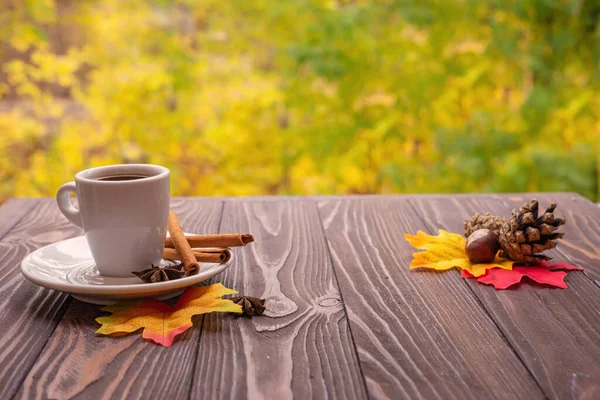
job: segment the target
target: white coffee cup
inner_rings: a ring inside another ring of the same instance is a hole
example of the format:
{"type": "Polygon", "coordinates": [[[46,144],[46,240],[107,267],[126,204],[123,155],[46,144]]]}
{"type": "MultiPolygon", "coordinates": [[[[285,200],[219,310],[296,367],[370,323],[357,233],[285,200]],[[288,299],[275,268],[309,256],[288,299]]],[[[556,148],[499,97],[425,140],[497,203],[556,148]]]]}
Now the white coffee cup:
{"type": "Polygon", "coordinates": [[[64,184],[58,191],[56,196],[59,209],[70,222],[83,229],[96,265],[102,275],[114,277],[131,277],[133,271],[139,271],[160,263],[167,227],[170,204],[170,173],[168,169],[161,166],[145,164],[124,164],[107,166],[89,169],[76,174],[75,181],[64,184]],[[76,192],[79,208],[72,206],[69,196],[72,192],[76,192]],[[129,180],[122,180],[129,176],[129,180]]]}

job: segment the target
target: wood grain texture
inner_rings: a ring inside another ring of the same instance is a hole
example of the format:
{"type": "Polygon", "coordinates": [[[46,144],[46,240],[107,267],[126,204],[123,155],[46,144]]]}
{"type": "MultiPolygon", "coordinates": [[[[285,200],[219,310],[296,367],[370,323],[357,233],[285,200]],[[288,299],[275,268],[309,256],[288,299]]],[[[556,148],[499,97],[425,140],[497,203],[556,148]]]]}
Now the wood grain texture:
{"type": "Polygon", "coordinates": [[[21,260],[31,251],[55,241],[77,235],[81,232],[66,220],[58,210],[53,199],[24,200],[21,207],[21,200],[10,201],[7,205],[17,209],[7,219],[12,217],[11,230],[0,242],[0,361],[0,399],[10,398],[16,391],[62,317],[70,301],[68,295],[44,289],[25,280],[20,271],[21,260]],[[25,214],[22,218],[14,218],[21,208],[25,214]]]}
{"type": "Polygon", "coordinates": [[[266,298],[267,316],[250,319],[236,319],[228,315],[211,314],[206,316],[197,357],[197,363],[191,398],[231,399],[246,398],[258,399],[321,398],[362,399],[366,397],[365,389],[322,231],[316,206],[311,200],[285,200],[275,202],[239,201],[226,202],[221,232],[248,232],[254,235],[256,241],[244,248],[234,248],[234,265],[218,278],[227,286],[237,289],[243,294],[266,298]]]}
{"type": "Polygon", "coordinates": [[[26,198],[22,199],[10,198],[0,206],[0,239],[2,239],[24,216],[28,214],[30,210],[40,203],[40,199],[26,198]]]}
{"type": "Polygon", "coordinates": [[[577,194],[570,193],[552,194],[519,195],[503,196],[502,200],[511,208],[518,208],[523,204],[534,198],[538,199],[543,207],[552,202],[559,204],[554,214],[566,218],[567,222],[560,230],[567,234],[556,249],[567,258],[570,262],[576,265],[580,265],[585,268],[584,274],[591,279],[600,287],[600,207],[581,196],[577,194]]]}
{"type": "Polygon", "coordinates": [[[410,271],[408,267],[414,250],[403,238],[403,234],[429,229],[416,215],[405,198],[391,197],[387,198],[337,199],[319,201],[319,208],[340,286],[370,397],[376,399],[422,399],[543,398],[543,394],[463,280],[459,279],[458,270],[441,273],[410,271]]]}
{"type": "MultiPolygon", "coordinates": [[[[198,324],[176,339],[172,347],[166,348],[144,341],[138,333],[123,337],[115,338],[97,335],[93,332],[98,328],[95,318],[103,314],[100,306],[92,305],[73,300],[64,317],[28,374],[17,396],[23,399],[61,399],[84,398],[121,399],[186,398],[190,389],[195,355],[200,334],[198,324]]],[[[172,207],[177,211],[185,231],[196,233],[209,233],[217,231],[222,210],[222,201],[215,200],[190,199],[186,200],[177,199],[172,201],[172,207]]]]}
{"type": "MultiPolygon", "coordinates": [[[[549,399],[600,399],[600,312],[600,289],[580,271],[572,271],[566,278],[569,289],[553,289],[534,284],[522,284],[516,289],[498,291],[469,279],[467,282],[537,381],[549,399]]],[[[449,197],[411,202],[419,216],[427,223],[430,229],[440,228],[463,233],[463,221],[477,212],[488,212],[498,215],[507,215],[510,211],[510,196],[480,196],[459,200],[449,197]]],[[[554,250],[548,253],[556,261],[567,261],[560,252],[554,250]]],[[[519,206],[525,202],[519,201],[519,206]]]]}
{"type": "Polygon", "coordinates": [[[113,339],[95,335],[99,307],[72,300],[68,296],[32,285],[20,275],[19,264],[23,257],[35,248],[82,233],[63,218],[52,199],[9,200],[0,209],[0,398],[154,398],[367,398],[478,398],[600,398],[600,304],[598,283],[600,214],[587,200],[573,194],[515,195],[498,196],[360,196],[311,199],[293,198],[227,199],[222,221],[222,199],[173,199],[185,230],[200,233],[250,231],[258,241],[234,251],[234,265],[216,280],[247,294],[268,297],[269,316],[248,320],[217,314],[202,317],[168,349],[143,341],[138,334],[113,339]],[[421,229],[432,232],[440,228],[461,232],[464,219],[478,210],[503,214],[532,197],[559,202],[558,212],[568,219],[566,242],[552,252],[556,261],[564,260],[586,267],[585,273],[569,272],[567,291],[523,284],[518,290],[496,291],[490,287],[459,279],[457,270],[441,274],[407,270],[413,249],[402,238],[403,233],[421,229]],[[330,253],[320,224],[325,227],[330,253]]]}

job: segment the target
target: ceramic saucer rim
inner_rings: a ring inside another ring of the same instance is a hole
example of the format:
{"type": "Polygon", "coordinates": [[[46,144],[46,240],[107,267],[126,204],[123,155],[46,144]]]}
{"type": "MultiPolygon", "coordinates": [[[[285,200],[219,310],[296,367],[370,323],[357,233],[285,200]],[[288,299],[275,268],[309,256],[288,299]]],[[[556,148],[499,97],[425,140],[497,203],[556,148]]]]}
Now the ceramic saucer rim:
{"type": "Polygon", "coordinates": [[[20,265],[21,273],[30,281],[40,286],[56,290],[63,292],[87,295],[101,295],[105,296],[125,294],[146,295],[150,296],[154,293],[158,292],[160,293],[179,289],[196,284],[209,279],[214,276],[222,272],[232,264],[233,254],[229,261],[222,264],[202,263],[200,272],[196,275],[171,281],[154,283],[148,283],[142,282],[134,284],[118,285],[88,285],[80,283],[75,284],[67,281],[63,282],[59,281],[51,281],[41,278],[37,275],[31,273],[26,266],[35,255],[48,247],[67,241],[85,240],[85,235],[72,238],[66,239],[46,245],[28,254],[22,261],[20,265]],[[214,267],[203,271],[202,265],[210,265],[214,267]]]}

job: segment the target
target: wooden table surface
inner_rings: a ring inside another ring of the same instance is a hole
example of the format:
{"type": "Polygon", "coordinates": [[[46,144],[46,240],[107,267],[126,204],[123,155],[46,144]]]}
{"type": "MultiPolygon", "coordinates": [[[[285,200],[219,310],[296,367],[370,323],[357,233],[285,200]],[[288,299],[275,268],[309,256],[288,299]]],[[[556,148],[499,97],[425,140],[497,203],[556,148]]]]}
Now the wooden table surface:
{"type": "Polygon", "coordinates": [[[29,398],[236,399],[336,398],[343,399],[515,399],[600,399],[600,208],[577,194],[383,196],[294,198],[286,197],[242,198],[173,198],[173,205],[188,233],[251,232],[257,241],[245,248],[235,249],[234,265],[212,280],[251,295],[267,298],[268,316],[250,319],[215,313],[197,317],[194,327],[178,337],[170,349],[143,340],[139,334],[116,338],[95,335],[100,306],[82,303],[62,293],[42,288],[25,280],[18,267],[26,254],[42,246],[83,233],[60,214],[53,199],[10,199],[0,209],[0,399],[29,398]],[[565,261],[586,268],[567,274],[568,289],[555,289],[529,284],[503,291],[460,278],[457,270],[440,273],[408,270],[413,250],[402,236],[420,230],[434,234],[439,228],[462,233],[464,220],[477,211],[504,215],[535,197],[545,206],[550,201],[559,203],[556,214],[566,218],[565,239],[551,254],[555,261],[565,261]]]}

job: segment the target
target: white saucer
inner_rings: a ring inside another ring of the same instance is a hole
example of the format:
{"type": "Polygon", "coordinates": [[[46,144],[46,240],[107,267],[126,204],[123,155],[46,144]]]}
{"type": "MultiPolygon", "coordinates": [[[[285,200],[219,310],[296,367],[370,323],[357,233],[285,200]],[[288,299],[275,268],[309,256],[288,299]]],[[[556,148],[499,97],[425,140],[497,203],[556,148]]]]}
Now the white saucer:
{"type": "MultiPolygon", "coordinates": [[[[89,303],[105,305],[114,303],[120,300],[127,300],[152,297],[164,300],[178,295],[187,287],[209,279],[227,269],[231,264],[231,259],[226,263],[222,264],[208,263],[200,263],[200,272],[196,275],[171,281],[155,283],[145,283],[135,276],[122,278],[106,277],[100,275],[95,265],[85,236],[81,236],[54,243],[39,249],[28,255],[21,263],[21,271],[26,278],[34,283],[44,287],[68,293],[77,299],[89,303]]],[[[163,260],[161,264],[165,265],[170,262],[163,260]]]]}

